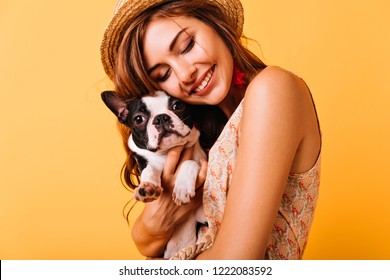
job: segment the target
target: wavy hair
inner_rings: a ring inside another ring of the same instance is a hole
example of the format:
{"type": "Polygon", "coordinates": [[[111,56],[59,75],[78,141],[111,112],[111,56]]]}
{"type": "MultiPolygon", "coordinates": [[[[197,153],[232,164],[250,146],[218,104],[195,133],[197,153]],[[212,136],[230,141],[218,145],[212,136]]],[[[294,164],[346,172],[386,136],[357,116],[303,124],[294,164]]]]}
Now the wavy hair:
{"type": "MultiPolygon", "coordinates": [[[[185,0],[181,1],[169,0],[147,10],[142,13],[126,26],[126,30],[119,47],[114,70],[114,75],[113,79],[115,90],[124,100],[129,101],[141,97],[145,94],[159,89],[158,85],[150,78],[145,67],[143,56],[143,44],[146,28],[151,21],[156,19],[186,16],[195,18],[207,24],[219,34],[231,53],[236,65],[240,71],[250,75],[255,73],[266,66],[261,60],[244,46],[246,38],[233,29],[229,23],[229,19],[220,8],[204,0],[185,0]]],[[[227,117],[223,113],[218,106],[201,105],[197,105],[195,110],[193,110],[195,120],[198,124],[201,131],[201,145],[207,150],[213,145],[227,121],[227,117]]],[[[125,186],[133,189],[139,185],[139,178],[140,172],[137,163],[134,159],[130,150],[127,145],[128,138],[131,132],[130,128],[118,123],[119,130],[122,137],[123,143],[127,156],[121,172],[121,179],[125,186]]]]}

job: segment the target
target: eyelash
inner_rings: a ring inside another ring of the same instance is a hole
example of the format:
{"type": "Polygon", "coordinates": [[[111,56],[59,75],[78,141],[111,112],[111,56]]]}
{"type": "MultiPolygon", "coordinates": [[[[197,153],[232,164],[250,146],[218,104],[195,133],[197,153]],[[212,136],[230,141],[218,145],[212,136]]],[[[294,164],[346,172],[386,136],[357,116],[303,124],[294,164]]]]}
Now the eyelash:
{"type": "Polygon", "coordinates": [[[157,77],[156,81],[158,82],[162,82],[166,81],[169,77],[171,70],[171,68],[169,68],[162,77],[157,77]]]}
{"type": "Polygon", "coordinates": [[[188,53],[193,47],[195,43],[195,42],[193,35],[190,39],[189,43],[188,44],[184,50],[183,50],[181,54],[183,55],[184,54],[188,53]]]}
{"type": "MultiPolygon", "coordinates": [[[[195,44],[195,40],[193,36],[191,36],[188,44],[185,48],[181,53],[181,55],[183,55],[187,53],[192,49],[195,44]]],[[[171,72],[171,68],[169,68],[162,77],[159,77],[155,80],[160,83],[166,81],[169,77],[171,72]]]]}

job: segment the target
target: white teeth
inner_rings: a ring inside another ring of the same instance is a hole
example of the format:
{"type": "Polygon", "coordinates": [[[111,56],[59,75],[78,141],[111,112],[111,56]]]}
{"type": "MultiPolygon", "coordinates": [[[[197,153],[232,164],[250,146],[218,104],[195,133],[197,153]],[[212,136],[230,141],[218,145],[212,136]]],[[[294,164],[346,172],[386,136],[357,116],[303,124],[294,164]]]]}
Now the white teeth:
{"type": "Polygon", "coordinates": [[[204,89],[207,85],[211,78],[213,72],[214,71],[210,70],[203,81],[202,82],[196,89],[193,90],[196,92],[198,92],[204,89]]]}

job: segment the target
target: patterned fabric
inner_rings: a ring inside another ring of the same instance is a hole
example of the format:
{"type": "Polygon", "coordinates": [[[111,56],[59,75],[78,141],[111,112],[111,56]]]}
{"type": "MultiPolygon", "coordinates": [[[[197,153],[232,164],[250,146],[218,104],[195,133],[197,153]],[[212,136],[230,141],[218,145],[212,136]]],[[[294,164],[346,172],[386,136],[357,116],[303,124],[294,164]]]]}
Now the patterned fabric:
{"type": "MultiPolygon", "coordinates": [[[[289,174],[285,189],[279,209],[268,244],[265,257],[267,259],[302,259],[307,242],[310,229],[312,223],[318,195],[320,172],[320,156],[313,167],[309,171],[299,174],[289,174]]],[[[204,188],[204,193],[203,198],[204,208],[208,223],[208,227],[204,226],[198,231],[198,243],[181,251],[172,258],[174,259],[193,259],[198,254],[212,246],[218,231],[223,216],[226,199],[226,193],[231,183],[232,175],[235,165],[235,160],[238,147],[239,129],[239,125],[242,114],[242,101],[236,110],[229,120],[220,136],[210,151],[209,156],[208,172],[204,188]]]]}

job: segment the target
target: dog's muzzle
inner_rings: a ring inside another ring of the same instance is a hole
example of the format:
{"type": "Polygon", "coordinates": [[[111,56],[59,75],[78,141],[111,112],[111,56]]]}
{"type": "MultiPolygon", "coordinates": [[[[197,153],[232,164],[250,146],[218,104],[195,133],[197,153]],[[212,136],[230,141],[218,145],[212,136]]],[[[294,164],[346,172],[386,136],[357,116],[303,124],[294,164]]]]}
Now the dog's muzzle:
{"type": "Polygon", "coordinates": [[[167,136],[167,133],[174,133],[173,128],[173,122],[170,116],[166,114],[162,114],[155,116],[155,117],[152,123],[155,127],[157,130],[159,134],[159,137],[162,138],[165,136],[167,136]]]}

